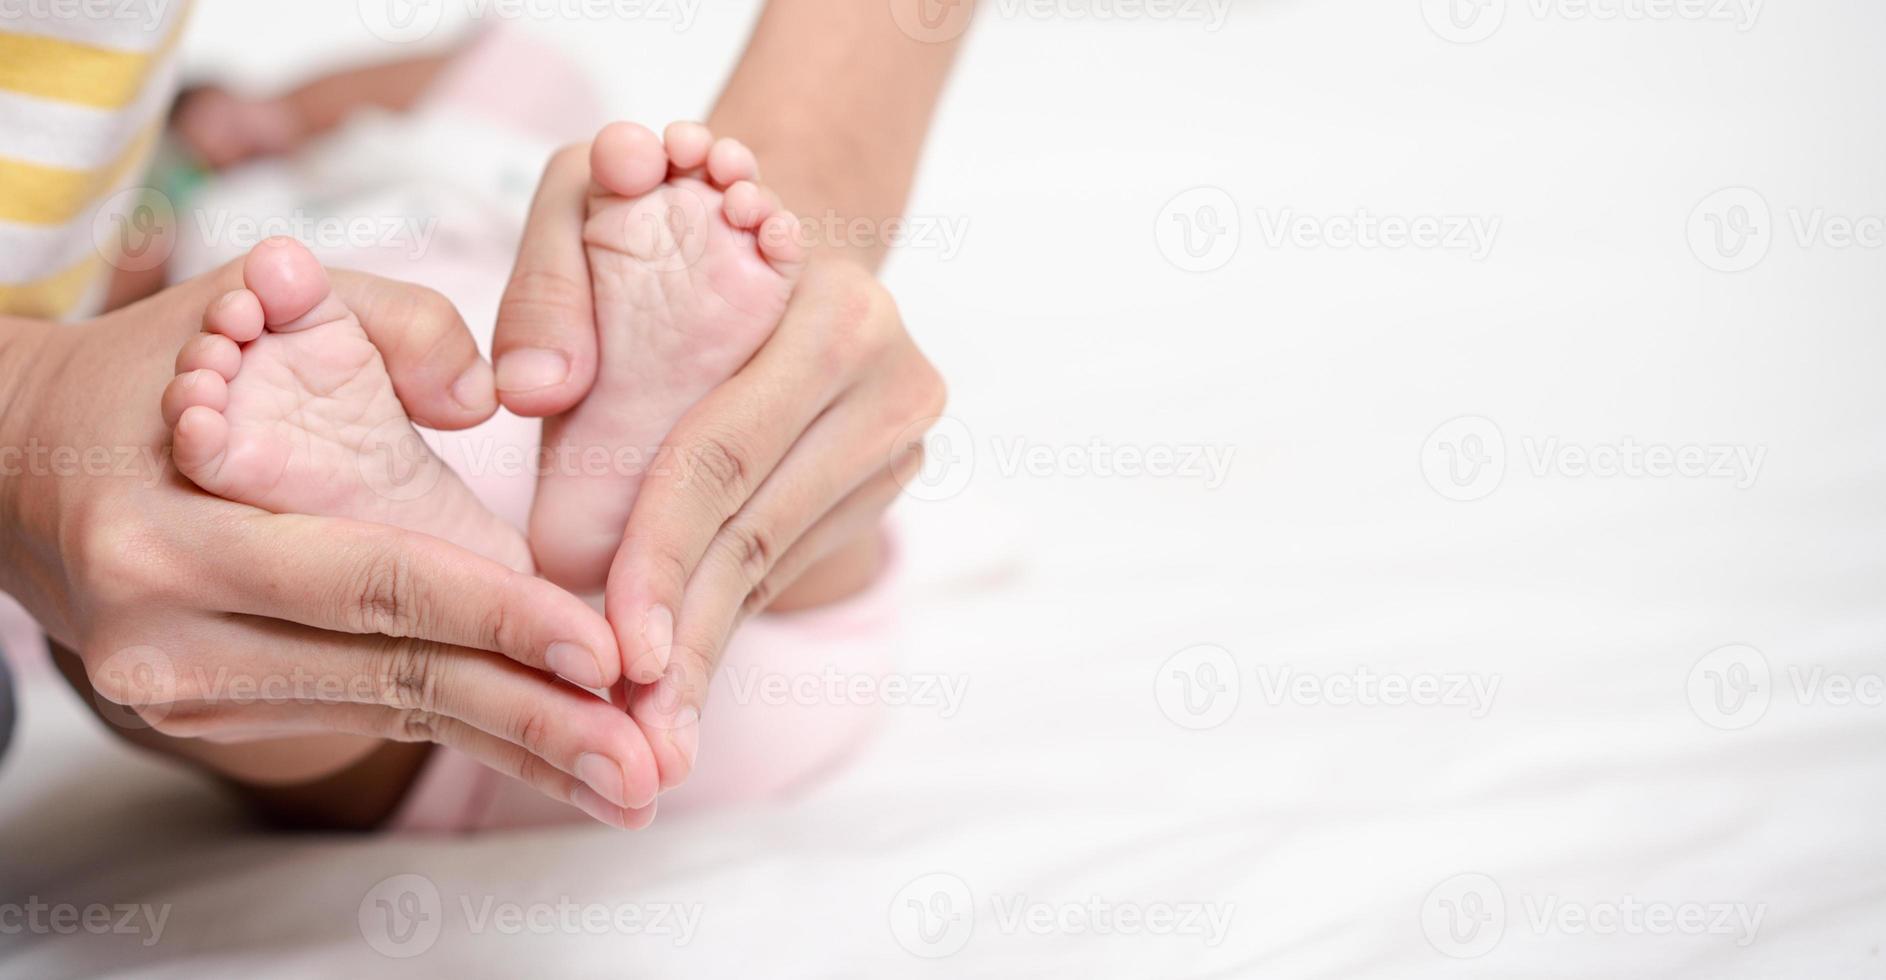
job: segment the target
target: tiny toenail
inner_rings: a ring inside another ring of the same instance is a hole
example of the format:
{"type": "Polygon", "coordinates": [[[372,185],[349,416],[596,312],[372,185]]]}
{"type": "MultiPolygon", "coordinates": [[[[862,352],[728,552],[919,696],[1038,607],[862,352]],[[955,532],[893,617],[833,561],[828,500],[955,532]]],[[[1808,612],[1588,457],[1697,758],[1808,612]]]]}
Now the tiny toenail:
{"type": "Polygon", "coordinates": [[[546,662],[552,671],[566,680],[586,688],[595,689],[603,686],[603,677],[594,655],[586,648],[577,644],[565,642],[552,643],[546,653],[546,662]]]}
{"type": "Polygon", "coordinates": [[[570,372],[570,360],[559,352],[546,349],[527,348],[508,352],[499,359],[496,369],[496,385],[499,390],[509,392],[527,392],[560,385],[568,379],[570,372]]]}
{"type": "Polygon", "coordinates": [[[621,767],[613,761],[598,753],[583,753],[576,761],[574,774],[601,797],[618,807],[628,807],[621,767]]]}

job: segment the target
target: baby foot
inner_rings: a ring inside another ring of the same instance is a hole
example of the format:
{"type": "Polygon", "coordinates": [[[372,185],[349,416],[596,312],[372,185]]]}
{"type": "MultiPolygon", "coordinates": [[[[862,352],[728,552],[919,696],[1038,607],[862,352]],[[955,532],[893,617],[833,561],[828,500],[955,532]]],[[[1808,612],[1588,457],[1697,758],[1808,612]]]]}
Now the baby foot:
{"type": "Polygon", "coordinates": [[[202,332],[183,347],[162,404],[165,423],[173,428],[173,458],[179,470],[206,492],[276,513],[339,517],[392,525],[437,536],[522,571],[531,571],[528,545],[518,531],[491,513],[459,478],[433,454],[409,420],[378,351],[355,316],[331,290],[326,271],[306,248],[291,239],[271,239],[256,247],[244,261],[244,289],[227,293],[209,305],[202,332]]]}
{"type": "Polygon", "coordinates": [[[604,129],[592,145],[592,189],[584,235],[593,289],[600,358],[597,380],[583,404],[545,425],[545,469],[532,510],[529,535],[540,567],[550,579],[575,590],[602,588],[645,473],[667,462],[661,445],[686,411],[741,368],[768,339],[781,317],[806,256],[795,219],[772,193],[758,185],[754,155],[732,139],[717,140],[699,123],[674,123],[661,138],[640,125],[620,123],[604,129]]]}

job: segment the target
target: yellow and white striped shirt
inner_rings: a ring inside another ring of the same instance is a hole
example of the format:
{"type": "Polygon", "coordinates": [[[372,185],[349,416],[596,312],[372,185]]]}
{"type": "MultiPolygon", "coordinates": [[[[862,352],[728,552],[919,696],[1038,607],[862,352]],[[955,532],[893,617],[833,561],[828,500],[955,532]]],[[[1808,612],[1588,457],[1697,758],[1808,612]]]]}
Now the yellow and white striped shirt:
{"type": "Polygon", "coordinates": [[[70,318],[91,312],[100,300],[107,281],[112,235],[94,230],[97,205],[124,189],[141,184],[175,90],[178,40],[188,12],[189,0],[37,0],[0,6],[0,314],[41,318],[70,318]]]}

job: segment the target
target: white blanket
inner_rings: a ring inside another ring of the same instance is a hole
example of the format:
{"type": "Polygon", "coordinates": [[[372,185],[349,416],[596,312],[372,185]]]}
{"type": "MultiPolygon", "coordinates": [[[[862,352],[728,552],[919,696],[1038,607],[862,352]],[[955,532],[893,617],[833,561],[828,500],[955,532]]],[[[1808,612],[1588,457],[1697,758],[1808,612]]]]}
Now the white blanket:
{"type": "MultiPolygon", "coordinates": [[[[911,698],[857,765],[806,798],[617,834],[597,827],[459,840],[278,838],[255,833],[198,780],[111,744],[67,693],[29,688],[22,735],[0,773],[0,904],[107,908],[121,932],[0,931],[0,977],[652,976],[1870,977],[1882,972],[1886,704],[1886,403],[1881,384],[1884,251],[1829,229],[1879,230],[1884,9],[1840,0],[1767,5],[1625,5],[1666,14],[1599,19],[1584,7],[1512,0],[1494,34],[1475,43],[1414,0],[1358,4],[1233,4],[1221,26],[1078,17],[1100,5],[987,4],[937,128],[912,215],[937,237],[912,244],[886,274],[910,323],[953,384],[940,489],[903,504],[912,560],[906,676],[964,685],[960,706],[911,698]],[[1373,219],[1435,229],[1434,245],[1343,245],[1373,219]]],[[[751,6],[729,5],[679,33],[660,25],[566,31],[577,51],[635,46],[636,58],[600,58],[652,123],[699,109],[751,6]]]]}

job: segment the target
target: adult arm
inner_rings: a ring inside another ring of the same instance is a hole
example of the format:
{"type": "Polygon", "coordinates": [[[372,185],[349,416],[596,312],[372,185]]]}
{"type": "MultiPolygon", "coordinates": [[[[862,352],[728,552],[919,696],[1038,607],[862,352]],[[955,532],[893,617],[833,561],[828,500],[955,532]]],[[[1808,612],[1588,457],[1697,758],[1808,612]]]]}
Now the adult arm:
{"type": "MultiPolygon", "coordinates": [[[[960,43],[960,26],[932,35],[920,29],[918,17],[937,0],[890,0],[878,3],[832,3],[828,0],[772,0],[765,7],[744,54],[707,120],[717,135],[739,138],[754,150],[763,167],[765,180],[815,233],[862,219],[879,232],[903,213],[936,104],[960,43]]],[[[819,234],[818,243],[826,257],[845,258],[875,270],[885,256],[884,234],[874,233],[855,240],[841,234],[819,234]]],[[[946,16],[965,19],[969,11],[951,11],[946,16]]]]}

